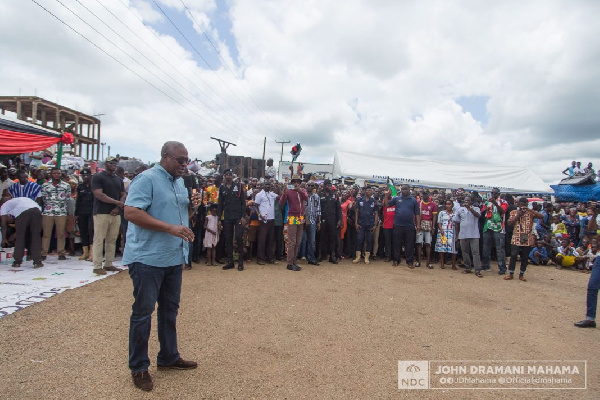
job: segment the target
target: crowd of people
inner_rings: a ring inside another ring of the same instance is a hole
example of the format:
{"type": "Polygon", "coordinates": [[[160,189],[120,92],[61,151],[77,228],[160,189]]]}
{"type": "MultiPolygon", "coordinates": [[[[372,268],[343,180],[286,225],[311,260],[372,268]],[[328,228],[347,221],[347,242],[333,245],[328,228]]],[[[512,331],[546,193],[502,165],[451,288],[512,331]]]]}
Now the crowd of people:
{"type": "Polygon", "coordinates": [[[40,268],[51,250],[55,248],[59,261],[80,252],[79,259],[92,261],[93,273],[101,275],[119,270],[113,263],[116,253],[123,251],[123,265],[127,266],[135,288],[130,327],[130,367],[134,384],[144,390],[152,390],[153,383],[148,371],[149,361],[147,353],[152,311],[158,301],[159,336],[161,351],[158,356],[159,369],[194,369],[196,362],[183,360],[177,350],[175,324],[181,289],[181,272],[204,260],[206,265],[242,271],[250,261],[260,265],[282,263],[289,271],[301,271],[303,261],[307,265],[336,264],[345,259],[355,264],[388,263],[393,269],[405,265],[408,269],[446,267],[482,278],[494,259],[504,280],[513,280],[519,262],[518,279],[524,282],[528,264],[548,265],[591,273],[588,290],[586,319],[574,324],[579,327],[594,327],[600,276],[600,259],[598,249],[600,206],[594,202],[582,203],[552,202],[548,199],[517,198],[496,188],[484,195],[474,191],[418,188],[403,184],[399,188],[389,183],[358,186],[341,180],[334,181],[301,174],[302,168],[282,182],[276,180],[276,170],[269,162],[263,178],[242,179],[226,168],[221,175],[199,176],[186,167],[190,163],[185,146],[178,142],[166,142],[161,151],[161,161],[149,169],[143,165],[132,173],[126,173],[115,156],[106,158],[103,169],[94,173],[87,167],[70,174],[56,167],[46,170],[22,165],[19,169],[0,166],[2,247],[14,247],[13,267],[21,267],[27,249],[34,268],[40,268]]]}
{"type": "MultiPolygon", "coordinates": [[[[189,192],[198,192],[203,199],[200,207],[188,221],[197,238],[190,248],[188,269],[204,255],[207,265],[224,264],[223,269],[244,269],[244,263],[256,259],[258,265],[286,260],[287,269],[299,271],[298,259],[314,265],[327,261],[336,264],[343,259],[352,259],[353,263],[379,261],[400,265],[403,258],[408,268],[446,266],[482,277],[482,271],[489,270],[491,259],[497,260],[499,273],[511,279],[520,258],[519,278],[523,280],[528,263],[556,266],[589,272],[598,251],[597,234],[599,219],[595,204],[535,201],[522,197],[516,201],[511,194],[502,194],[497,188],[487,195],[463,190],[418,189],[403,185],[398,196],[393,196],[388,185],[358,186],[298,175],[279,183],[275,178],[274,167],[270,164],[265,178],[240,179],[229,169],[220,174],[204,177],[187,170],[184,178],[189,192]]],[[[112,265],[115,255],[122,251],[126,238],[127,223],[123,211],[129,183],[147,167],[143,166],[132,173],[125,172],[116,157],[107,157],[102,171],[93,175],[88,167],[71,174],[57,168],[46,170],[23,166],[19,169],[0,167],[0,187],[4,209],[2,245],[15,247],[14,266],[20,266],[26,246],[35,268],[39,268],[52,246],[61,260],[80,251],[80,259],[93,261],[95,274],[118,269],[112,265]],[[11,227],[8,217],[24,213],[11,227]]]]}

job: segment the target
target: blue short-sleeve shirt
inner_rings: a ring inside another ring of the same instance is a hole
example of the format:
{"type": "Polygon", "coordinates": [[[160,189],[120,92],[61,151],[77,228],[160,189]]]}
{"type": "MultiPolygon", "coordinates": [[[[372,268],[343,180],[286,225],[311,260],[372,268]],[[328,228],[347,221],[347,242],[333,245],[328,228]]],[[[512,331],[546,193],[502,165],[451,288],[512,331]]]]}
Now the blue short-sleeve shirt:
{"type": "MultiPolygon", "coordinates": [[[[157,164],[154,167],[137,176],[131,183],[125,205],[138,208],[145,211],[154,218],[175,225],[189,226],[188,210],[189,204],[188,194],[182,179],[174,179],[161,165],[157,164]]],[[[188,243],[182,239],[163,232],[142,228],[130,222],[128,226],[127,237],[122,263],[128,265],[134,262],[139,262],[150,266],[165,267],[183,264],[187,261],[188,249],[188,243]]]]}
{"type": "Polygon", "coordinates": [[[397,196],[388,201],[388,207],[395,206],[395,211],[394,226],[405,227],[415,227],[414,215],[420,215],[420,209],[419,205],[417,201],[414,197],[410,196],[406,197],[402,196],[397,196]]]}

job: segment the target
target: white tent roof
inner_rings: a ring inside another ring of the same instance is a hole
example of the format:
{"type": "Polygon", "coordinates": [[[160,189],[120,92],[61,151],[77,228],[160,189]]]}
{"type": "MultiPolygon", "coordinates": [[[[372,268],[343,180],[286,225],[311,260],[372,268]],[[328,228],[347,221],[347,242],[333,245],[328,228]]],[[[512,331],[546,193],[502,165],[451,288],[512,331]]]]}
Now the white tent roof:
{"type": "Polygon", "coordinates": [[[350,177],[368,180],[385,181],[389,176],[396,184],[405,183],[415,186],[446,188],[454,189],[463,188],[467,190],[490,191],[494,187],[498,187],[502,192],[523,193],[553,193],[552,189],[530,170],[523,167],[501,166],[412,159],[375,155],[375,156],[351,152],[345,152],[337,151],[334,159],[333,170],[334,177],[350,177]]]}

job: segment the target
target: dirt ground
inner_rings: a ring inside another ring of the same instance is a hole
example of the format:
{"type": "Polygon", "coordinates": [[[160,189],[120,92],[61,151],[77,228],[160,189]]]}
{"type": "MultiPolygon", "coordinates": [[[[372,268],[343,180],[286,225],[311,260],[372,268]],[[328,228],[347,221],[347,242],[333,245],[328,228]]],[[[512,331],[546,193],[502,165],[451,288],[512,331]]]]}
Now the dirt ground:
{"type": "Polygon", "coordinates": [[[199,361],[198,369],[191,371],[156,371],[155,360],[158,347],[154,323],[150,346],[151,370],[156,388],[148,394],[133,387],[127,366],[129,318],[133,289],[127,272],[58,295],[0,320],[0,383],[0,397],[8,399],[70,398],[118,399],[141,398],[308,398],[338,398],[379,399],[383,398],[456,399],[472,398],[505,399],[600,398],[600,330],[574,328],[573,322],[584,318],[587,274],[531,265],[526,276],[529,282],[505,281],[496,274],[496,266],[481,279],[452,270],[398,267],[380,261],[365,265],[344,261],[337,265],[323,263],[319,266],[302,265],[302,272],[287,271],[284,264],[264,266],[249,264],[244,272],[197,265],[185,272],[178,325],[179,347],[182,357],[199,361]],[[588,360],[588,390],[398,390],[398,360],[588,360]]]}

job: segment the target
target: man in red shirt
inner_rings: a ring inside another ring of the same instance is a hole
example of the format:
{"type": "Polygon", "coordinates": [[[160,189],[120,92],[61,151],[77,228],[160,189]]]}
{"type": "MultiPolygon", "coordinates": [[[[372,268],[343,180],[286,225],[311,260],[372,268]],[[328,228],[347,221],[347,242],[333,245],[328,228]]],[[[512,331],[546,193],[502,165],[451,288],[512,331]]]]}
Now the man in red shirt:
{"type": "Polygon", "coordinates": [[[417,233],[416,239],[417,251],[417,260],[416,267],[420,266],[421,257],[423,244],[425,244],[427,262],[427,266],[429,269],[433,269],[433,265],[431,262],[431,253],[432,233],[437,223],[437,219],[438,209],[436,203],[431,199],[429,190],[425,189],[422,194],[422,198],[420,202],[421,218],[421,229],[417,233]]]}
{"type": "Polygon", "coordinates": [[[383,214],[383,229],[385,245],[385,262],[389,262],[393,259],[395,259],[393,255],[393,247],[392,243],[393,231],[393,227],[395,215],[395,206],[388,206],[384,203],[383,214]]]}

